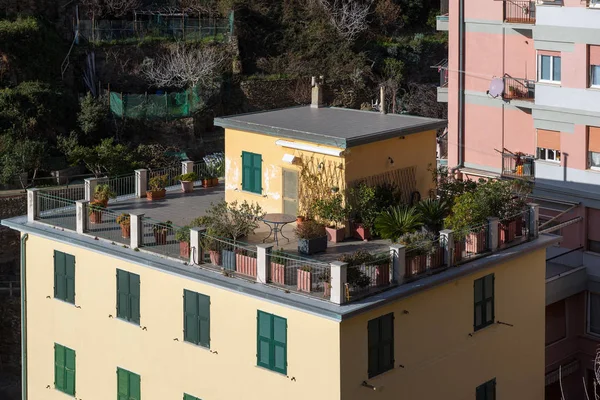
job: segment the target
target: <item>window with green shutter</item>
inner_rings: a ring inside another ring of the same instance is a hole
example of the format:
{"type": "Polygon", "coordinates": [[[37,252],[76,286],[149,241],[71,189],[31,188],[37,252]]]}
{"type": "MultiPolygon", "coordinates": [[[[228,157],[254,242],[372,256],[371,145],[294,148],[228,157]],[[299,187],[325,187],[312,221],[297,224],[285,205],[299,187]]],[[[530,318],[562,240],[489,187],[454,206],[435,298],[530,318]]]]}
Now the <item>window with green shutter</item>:
{"type": "Polygon", "coordinates": [[[54,297],[61,300],[74,304],[75,304],[75,256],[54,250],[54,297]]]}
{"type": "Polygon", "coordinates": [[[141,379],[139,375],[121,368],[117,368],[117,377],[118,400],[141,400],[141,379]]]}
{"type": "Polygon", "coordinates": [[[201,400],[200,398],[193,396],[184,393],[184,395],[183,400],[201,400]]]}
{"type": "Polygon", "coordinates": [[[481,385],[476,388],[476,400],[496,400],[496,380],[495,378],[481,385]]]}
{"type": "Polygon", "coordinates": [[[247,152],[242,152],[242,188],[243,190],[259,194],[262,194],[262,156],[259,154],[247,152]]]}
{"type": "Polygon", "coordinates": [[[75,351],[59,344],[55,343],[54,347],[55,353],[55,388],[60,391],[72,396],[75,396],[75,351]]]}
{"type": "Polygon", "coordinates": [[[476,331],[493,324],[495,319],[494,302],[494,274],[490,274],[474,281],[474,330],[476,331]]]}
{"type": "Polygon", "coordinates": [[[210,297],[205,295],[187,290],[184,290],[184,340],[205,347],[210,348],[210,297]]]}
{"type": "Polygon", "coordinates": [[[373,377],[394,368],[394,314],[390,313],[375,319],[368,321],[368,374],[369,378],[373,377]]]}
{"type": "Polygon", "coordinates": [[[258,311],[257,318],[257,365],[283,374],[287,374],[287,320],[269,313],[258,311]]]}
{"type": "Polygon", "coordinates": [[[140,279],[139,275],[125,271],[117,269],[117,316],[118,318],[139,324],[140,320],[140,279]]]}

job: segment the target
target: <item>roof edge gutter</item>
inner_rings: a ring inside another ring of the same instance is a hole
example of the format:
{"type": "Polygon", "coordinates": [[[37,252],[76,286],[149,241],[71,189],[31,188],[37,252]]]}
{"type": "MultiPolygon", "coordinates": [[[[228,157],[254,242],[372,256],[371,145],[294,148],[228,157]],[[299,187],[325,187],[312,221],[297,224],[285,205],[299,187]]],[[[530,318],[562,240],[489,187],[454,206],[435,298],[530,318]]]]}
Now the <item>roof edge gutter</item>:
{"type": "Polygon", "coordinates": [[[464,91],[465,87],[464,70],[465,66],[464,47],[464,33],[465,29],[464,24],[465,24],[464,17],[464,4],[465,0],[458,0],[459,4],[459,25],[458,29],[459,39],[459,47],[458,86],[458,161],[458,168],[464,168],[464,91]]]}
{"type": "Polygon", "coordinates": [[[20,270],[21,292],[21,366],[22,364],[21,370],[22,400],[28,400],[28,395],[27,389],[28,387],[28,379],[27,342],[27,310],[26,265],[26,241],[28,238],[28,232],[21,235],[20,248],[20,270]]]}

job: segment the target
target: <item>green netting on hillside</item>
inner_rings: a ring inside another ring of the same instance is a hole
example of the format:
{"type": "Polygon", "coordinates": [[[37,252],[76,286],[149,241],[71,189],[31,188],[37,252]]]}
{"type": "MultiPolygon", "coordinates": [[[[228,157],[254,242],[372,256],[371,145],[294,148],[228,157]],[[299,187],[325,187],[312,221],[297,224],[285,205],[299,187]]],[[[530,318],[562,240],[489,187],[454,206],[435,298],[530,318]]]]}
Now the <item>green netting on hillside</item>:
{"type": "Polygon", "coordinates": [[[203,107],[204,103],[197,87],[181,92],[158,94],[139,95],[137,94],[122,94],[114,92],[110,92],[110,108],[113,114],[119,117],[138,119],[173,119],[190,117],[197,111],[203,107]]]}

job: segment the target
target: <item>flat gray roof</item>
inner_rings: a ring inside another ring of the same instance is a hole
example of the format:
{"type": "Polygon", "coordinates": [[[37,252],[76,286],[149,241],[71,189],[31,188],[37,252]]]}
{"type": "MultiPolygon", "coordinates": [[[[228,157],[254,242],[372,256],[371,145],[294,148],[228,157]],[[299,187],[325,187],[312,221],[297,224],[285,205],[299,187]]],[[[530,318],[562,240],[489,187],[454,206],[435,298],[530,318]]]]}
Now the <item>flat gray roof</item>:
{"type": "Polygon", "coordinates": [[[281,137],[303,140],[342,148],[346,148],[405,135],[443,128],[448,124],[446,120],[396,114],[382,114],[377,112],[331,107],[313,108],[309,106],[301,106],[268,111],[215,118],[215,125],[226,128],[237,129],[281,137]]]}

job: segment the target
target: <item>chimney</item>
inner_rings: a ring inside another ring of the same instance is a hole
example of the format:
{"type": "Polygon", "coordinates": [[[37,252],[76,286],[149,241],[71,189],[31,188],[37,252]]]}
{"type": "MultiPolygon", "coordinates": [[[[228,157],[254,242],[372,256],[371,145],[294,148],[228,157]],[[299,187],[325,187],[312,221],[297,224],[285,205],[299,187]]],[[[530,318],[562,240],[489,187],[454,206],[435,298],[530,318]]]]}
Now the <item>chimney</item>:
{"type": "Polygon", "coordinates": [[[312,89],[311,100],[311,108],[319,108],[323,107],[323,93],[322,86],[324,78],[321,76],[318,78],[313,76],[311,82],[312,89]]]}
{"type": "Polygon", "coordinates": [[[380,86],[380,113],[382,114],[386,114],[386,110],[385,93],[385,86],[381,85],[383,86],[380,86]]]}

